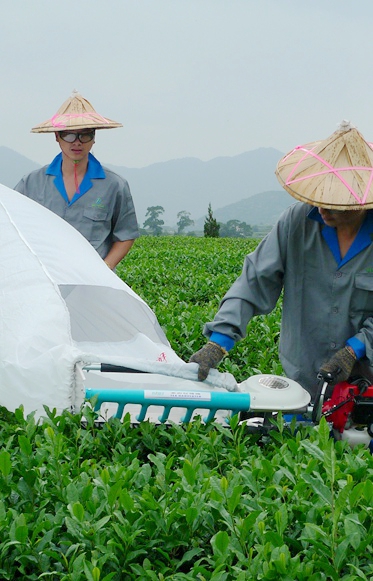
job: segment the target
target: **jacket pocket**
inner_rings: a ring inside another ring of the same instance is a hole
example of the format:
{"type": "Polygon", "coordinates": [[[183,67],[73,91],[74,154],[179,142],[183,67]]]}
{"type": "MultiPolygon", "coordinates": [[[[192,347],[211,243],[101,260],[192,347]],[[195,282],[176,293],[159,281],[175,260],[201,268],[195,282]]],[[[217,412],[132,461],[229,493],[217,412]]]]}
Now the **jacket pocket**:
{"type": "Polygon", "coordinates": [[[351,299],[351,311],[355,313],[364,313],[365,317],[373,316],[373,273],[355,273],[353,295],[351,299]]]}
{"type": "Polygon", "coordinates": [[[105,210],[94,208],[86,208],[83,213],[84,217],[94,221],[106,221],[108,213],[107,210],[105,210]]]}
{"type": "Polygon", "coordinates": [[[110,222],[108,222],[108,211],[106,210],[94,208],[86,208],[83,213],[85,225],[84,226],[84,230],[86,234],[87,239],[91,242],[95,242],[99,241],[101,242],[106,239],[106,238],[110,232],[110,222]]]}

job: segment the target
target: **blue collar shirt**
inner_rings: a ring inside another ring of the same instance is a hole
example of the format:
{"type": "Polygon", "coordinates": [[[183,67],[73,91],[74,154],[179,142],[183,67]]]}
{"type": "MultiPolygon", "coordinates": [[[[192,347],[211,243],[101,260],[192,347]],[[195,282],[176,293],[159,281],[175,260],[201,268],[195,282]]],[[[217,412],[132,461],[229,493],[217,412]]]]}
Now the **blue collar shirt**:
{"type": "Polygon", "coordinates": [[[54,159],[48,167],[45,173],[47,175],[55,176],[54,183],[57,189],[68,205],[72,205],[93,186],[92,181],[94,179],[106,179],[105,171],[100,163],[93,155],[89,153],[88,158],[88,165],[86,173],[79,187],[79,192],[76,192],[71,200],[68,199],[63,179],[62,170],[62,153],[59,153],[54,159]]]}

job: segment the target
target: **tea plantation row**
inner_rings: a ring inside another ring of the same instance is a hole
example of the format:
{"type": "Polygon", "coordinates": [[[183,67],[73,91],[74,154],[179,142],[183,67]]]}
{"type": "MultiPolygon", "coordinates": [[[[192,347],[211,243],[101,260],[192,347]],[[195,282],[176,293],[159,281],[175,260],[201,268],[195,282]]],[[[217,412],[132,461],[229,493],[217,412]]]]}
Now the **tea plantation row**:
{"type": "MultiPolygon", "coordinates": [[[[173,348],[180,357],[187,361],[192,353],[202,347],[206,340],[201,333],[205,322],[212,320],[218,308],[220,300],[241,271],[245,255],[255,248],[258,241],[251,239],[173,237],[145,237],[138,240],[126,259],[118,269],[118,273],[149,305],[153,309],[173,348]]],[[[278,360],[277,345],[280,329],[280,305],[271,315],[256,318],[251,322],[249,337],[244,341],[239,343],[224,361],[219,370],[232,372],[239,382],[256,372],[282,374],[282,369],[278,360]]]]}
{"type": "MultiPolygon", "coordinates": [[[[318,429],[285,427],[280,414],[275,427],[266,437],[248,433],[236,416],[228,427],[196,421],[186,426],[156,426],[146,422],[134,427],[127,416],[123,422],[111,421],[98,429],[94,414],[88,407],[79,414],[47,412],[45,420],[36,424],[32,416],[25,418],[20,408],[13,414],[0,409],[0,580],[39,579],[72,581],[169,580],[229,581],[274,580],[279,581],[372,580],[373,517],[373,460],[366,449],[332,442],[325,420],[318,429]]],[[[141,238],[117,272],[153,308],[175,351],[185,360],[205,342],[201,332],[204,322],[213,317],[221,297],[240,272],[244,256],[256,242],[231,239],[197,239],[178,237],[141,238]]],[[[221,365],[241,380],[256,371],[281,373],[276,350],[280,320],[280,309],[269,316],[256,319],[248,336],[221,365]]]]}

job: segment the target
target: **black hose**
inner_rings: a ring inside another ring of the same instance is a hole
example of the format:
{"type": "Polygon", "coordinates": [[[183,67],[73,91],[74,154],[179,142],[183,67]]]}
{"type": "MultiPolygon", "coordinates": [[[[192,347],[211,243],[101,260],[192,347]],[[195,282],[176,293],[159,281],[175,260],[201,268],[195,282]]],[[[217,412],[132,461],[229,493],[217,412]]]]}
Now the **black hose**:
{"type": "Polygon", "coordinates": [[[148,373],[145,371],[139,370],[117,365],[114,365],[105,363],[101,363],[101,372],[107,372],[128,373],[148,373]]]}

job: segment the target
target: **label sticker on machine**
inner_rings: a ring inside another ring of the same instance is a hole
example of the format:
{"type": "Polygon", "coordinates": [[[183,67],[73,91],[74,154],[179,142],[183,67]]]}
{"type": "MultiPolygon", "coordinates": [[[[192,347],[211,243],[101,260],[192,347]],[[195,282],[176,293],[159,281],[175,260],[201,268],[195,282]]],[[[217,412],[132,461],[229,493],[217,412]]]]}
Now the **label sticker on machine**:
{"type": "Polygon", "coordinates": [[[192,391],[188,392],[180,391],[154,390],[144,390],[144,399],[179,399],[190,400],[211,401],[211,393],[207,392],[196,392],[192,391]]]}

